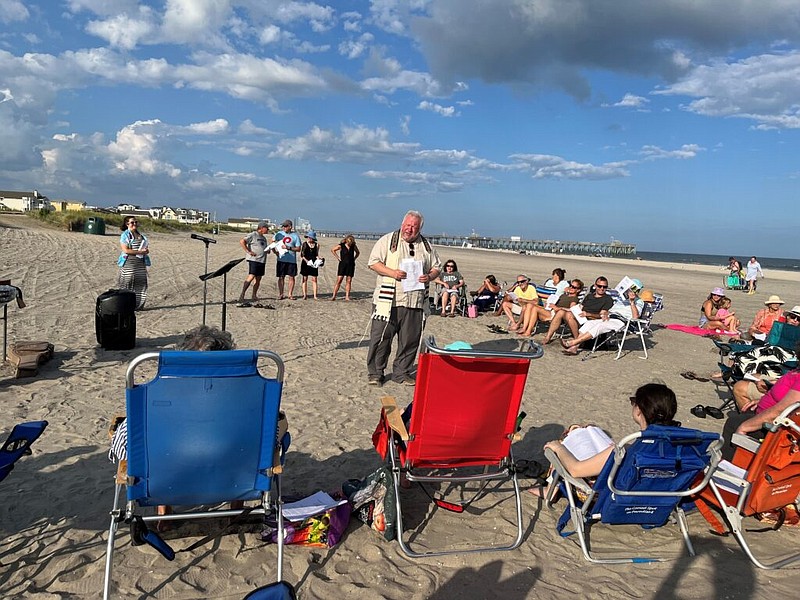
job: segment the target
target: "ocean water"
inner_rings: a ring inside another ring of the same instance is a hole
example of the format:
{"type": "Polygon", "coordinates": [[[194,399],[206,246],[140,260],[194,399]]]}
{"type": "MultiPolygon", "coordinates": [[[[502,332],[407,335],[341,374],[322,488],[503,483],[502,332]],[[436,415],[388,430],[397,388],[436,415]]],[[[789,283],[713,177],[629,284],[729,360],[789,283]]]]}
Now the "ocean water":
{"type": "MultiPolygon", "coordinates": [[[[729,255],[686,254],[680,253],[653,252],[641,251],[637,251],[636,256],[646,260],[665,262],[692,264],[727,266],[729,255]]],[[[800,259],[763,257],[757,257],[758,262],[760,263],[763,270],[800,271],[800,259]]],[[[748,261],[750,257],[739,256],[738,258],[743,265],[748,261]]]]}

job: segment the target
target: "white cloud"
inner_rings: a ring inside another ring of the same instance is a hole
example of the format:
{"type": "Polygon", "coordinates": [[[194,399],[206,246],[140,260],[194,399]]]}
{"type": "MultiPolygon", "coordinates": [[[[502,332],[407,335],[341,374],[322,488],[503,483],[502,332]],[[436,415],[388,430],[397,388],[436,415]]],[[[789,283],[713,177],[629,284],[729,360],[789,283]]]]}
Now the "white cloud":
{"type": "Polygon", "coordinates": [[[192,134],[209,135],[217,135],[229,132],[229,125],[227,120],[221,118],[216,120],[200,123],[196,123],[186,126],[185,131],[192,134]]]}
{"type": "Polygon", "coordinates": [[[603,104],[604,107],[612,106],[610,107],[633,108],[642,108],[651,101],[644,97],[636,95],[627,92],[620,101],[610,105],[606,104],[603,104]]]}
{"type": "Polygon", "coordinates": [[[115,165],[118,170],[139,173],[146,175],[165,174],[171,177],[178,177],[182,171],[168,162],[158,159],[158,149],[159,133],[162,123],[158,120],[149,120],[147,121],[138,121],[124,128],[118,132],[115,141],[110,142],[108,146],[109,153],[115,160],[115,165]]]}
{"type": "Polygon", "coordinates": [[[718,117],[737,117],[755,121],[758,128],[780,128],[795,129],[800,127],[800,50],[778,54],[765,54],[751,57],[734,62],[718,62],[697,67],[676,83],[654,92],[655,94],[687,96],[695,99],[685,106],[686,110],[707,116],[718,117]]]}
{"type": "Polygon", "coordinates": [[[417,107],[420,110],[422,110],[436,113],[444,117],[458,116],[453,106],[446,107],[438,104],[427,101],[421,101],[417,107]]]}
{"type": "Polygon", "coordinates": [[[0,22],[8,24],[9,23],[17,21],[24,21],[28,19],[30,15],[28,10],[20,0],[3,0],[0,4],[0,22]]]}
{"type": "Polygon", "coordinates": [[[614,162],[597,165],[589,163],[581,163],[565,159],[559,156],[540,154],[515,154],[510,157],[531,174],[534,179],[552,178],[557,179],[578,179],[599,180],[626,177],[630,174],[627,168],[629,162],[614,162]]]}
{"type": "Polygon", "coordinates": [[[206,40],[211,33],[219,30],[225,22],[232,11],[230,0],[167,0],[163,20],[162,33],[165,41],[191,43],[206,40]]]}
{"type": "Polygon", "coordinates": [[[315,160],[327,162],[364,162],[389,158],[411,157],[419,145],[411,143],[390,142],[388,131],[382,128],[371,129],[360,125],[353,127],[342,127],[338,135],[332,131],[322,129],[316,126],[304,136],[284,139],[279,142],[275,151],[271,152],[269,157],[295,160],[315,160]]]}
{"type": "Polygon", "coordinates": [[[149,40],[153,38],[158,26],[154,19],[154,15],[149,7],[142,6],[138,15],[133,17],[125,13],[115,15],[107,20],[97,21],[90,21],[86,26],[86,31],[108,42],[110,46],[129,50],[137,47],[142,40],[149,40]]]}
{"type": "Polygon", "coordinates": [[[676,150],[666,150],[654,145],[646,145],[641,148],[641,153],[646,159],[651,160],[666,158],[685,159],[695,158],[699,152],[706,149],[696,144],[685,144],[676,150]]]}

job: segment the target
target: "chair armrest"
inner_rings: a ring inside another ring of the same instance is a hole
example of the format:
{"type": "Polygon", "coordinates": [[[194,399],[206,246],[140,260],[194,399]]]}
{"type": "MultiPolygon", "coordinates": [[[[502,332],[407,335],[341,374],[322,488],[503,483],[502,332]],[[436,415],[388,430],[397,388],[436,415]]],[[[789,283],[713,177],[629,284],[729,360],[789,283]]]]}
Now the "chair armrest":
{"type": "Polygon", "coordinates": [[[734,433],[731,440],[731,444],[745,449],[753,453],[757,452],[761,444],[756,440],[748,436],[742,434],[738,434],[734,433]]]}
{"type": "Polygon", "coordinates": [[[403,441],[409,441],[409,435],[404,423],[403,422],[401,413],[397,405],[394,397],[385,396],[381,400],[382,406],[384,413],[386,422],[391,429],[398,434],[403,441]]]}
{"type": "Polygon", "coordinates": [[[547,447],[544,451],[546,457],[554,469],[564,481],[587,494],[592,493],[592,487],[585,479],[573,477],[567,470],[556,454],[547,447]]]}

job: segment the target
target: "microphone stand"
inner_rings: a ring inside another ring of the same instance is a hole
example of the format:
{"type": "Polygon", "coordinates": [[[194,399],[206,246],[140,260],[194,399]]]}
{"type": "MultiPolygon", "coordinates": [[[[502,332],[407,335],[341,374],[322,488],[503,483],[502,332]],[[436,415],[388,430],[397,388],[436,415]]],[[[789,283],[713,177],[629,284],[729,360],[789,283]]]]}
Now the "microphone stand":
{"type": "Polygon", "coordinates": [[[224,332],[226,329],[227,307],[227,273],[234,267],[243,261],[244,261],[244,258],[238,258],[230,261],[215,271],[208,274],[208,272],[198,277],[205,283],[209,279],[215,278],[221,276],[223,277],[223,290],[222,313],[222,320],[221,327],[224,332]]]}
{"type": "MultiPolygon", "coordinates": [[[[190,238],[202,241],[205,245],[205,272],[208,273],[208,262],[209,244],[214,243],[218,240],[192,233],[190,238]]],[[[207,292],[207,280],[204,280],[203,297],[203,308],[202,325],[206,325],[206,314],[207,292]]]]}

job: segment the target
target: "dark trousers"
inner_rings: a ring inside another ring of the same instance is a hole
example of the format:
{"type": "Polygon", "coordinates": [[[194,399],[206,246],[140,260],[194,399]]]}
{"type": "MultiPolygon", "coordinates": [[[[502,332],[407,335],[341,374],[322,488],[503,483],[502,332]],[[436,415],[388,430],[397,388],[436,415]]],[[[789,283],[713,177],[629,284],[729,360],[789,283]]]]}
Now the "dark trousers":
{"type": "Polygon", "coordinates": [[[423,310],[403,307],[392,307],[389,322],[373,318],[371,325],[367,362],[368,376],[383,376],[388,363],[393,338],[397,335],[397,346],[392,369],[392,376],[394,380],[398,381],[405,377],[412,377],[414,363],[421,334],[422,334],[423,310]]]}
{"type": "MultiPolygon", "coordinates": [[[[737,447],[731,444],[732,436],[740,425],[751,418],[756,415],[754,411],[749,411],[744,413],[730,413],[723,427],[723,445],[721,450],[722,458],[731,462],[737,447]]],[[[755,439],[762,440],[764,436],[764,430],[749,433],[749,435],[755,439]]]]}

